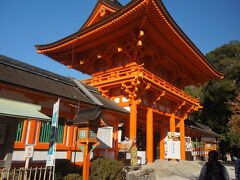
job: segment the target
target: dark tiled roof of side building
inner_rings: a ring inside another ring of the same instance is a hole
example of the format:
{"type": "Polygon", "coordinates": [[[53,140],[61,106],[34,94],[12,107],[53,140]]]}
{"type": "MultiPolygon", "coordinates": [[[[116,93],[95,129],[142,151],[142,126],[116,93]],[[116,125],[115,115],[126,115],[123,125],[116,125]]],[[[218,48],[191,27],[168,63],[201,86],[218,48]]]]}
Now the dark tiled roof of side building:
{"type": "Polygon", "coordinates": [[[186,120],[185,123],[185,125],[189,127],[203,132],[214,136],[219,138],[222,136],[218,134],[212,130],[209,126],[202,124],[198,122],[195,122],[191,120],[186,120]]]}
{"type": "MultiPolygon", "coordinates": [[[[0,54],[0,71],[1,73],[0,78],[0,82],[4,83],[8,83],[17,86],[39,91],[45,93],[58,96],[80,101],[91,104],[94,104],[84,93],[79,90],[70,78],[56,74],[52,72],[30,65],[14,59],[0,54]]],[[[84,85],[95,97],[101,101],[105,108],[124,113],[130,113],[121,107],[115,102],[101,96],[97,89],[93,87],[88,85],[84,85]]]]}

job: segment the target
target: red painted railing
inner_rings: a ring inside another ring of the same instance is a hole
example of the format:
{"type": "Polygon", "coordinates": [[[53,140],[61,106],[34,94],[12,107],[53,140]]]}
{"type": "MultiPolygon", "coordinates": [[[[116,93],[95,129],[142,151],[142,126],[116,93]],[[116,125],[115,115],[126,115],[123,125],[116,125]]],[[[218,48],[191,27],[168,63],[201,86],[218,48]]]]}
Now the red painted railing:
{"type": "Polygon", "coordinates": [[[153,83],[160,88],[168,92],[192,103],[196,105],[199,105],[199,100],[189,95],[182,90],[172,85],[166,81],[148,71],[148,70],[144,69],[144,67],[135,63],[131,63],[123,67],[119,67],[103,72],[93,74],[93,77],[89,79],[84,80],[81,82],[97,87],[101,87],[105,85],[108,85],[122,82],[126,82],[126,81],[138,76],[142,76],[145,79],[152,83],[153,83]]]}

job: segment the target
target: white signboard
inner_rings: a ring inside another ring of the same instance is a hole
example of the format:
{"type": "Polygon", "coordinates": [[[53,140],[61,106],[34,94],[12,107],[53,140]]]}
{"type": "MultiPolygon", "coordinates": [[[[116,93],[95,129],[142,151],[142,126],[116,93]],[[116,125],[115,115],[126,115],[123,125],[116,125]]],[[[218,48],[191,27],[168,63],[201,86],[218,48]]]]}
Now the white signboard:
{"type": "Polygon", "coordinates": [[[100,143],[100,145],[96,147],[99,148],[112,148],[113,140],[113,127],[109,126],[106,127],[98,128],[97,135],[97,139],[100,143]]]}
{"type": "Polygon", "coordinates": [[[192,150],[192,146],[191,137],[185,137],[185,151],[187,152],[191,152],[192,150]]]}
{"type": "Polygon", "coordinates": [[[180,133],[176,132],[168,132],[168,134],[166,144],[166,158],[169,159],[180,159],[180,143],[179,139],[180,137],[180,133]]]}
{"type": "Polygon", "coordinates": [[[166,158],[169,159],[180,159],[180,141],[167,141],[167,153],[166,158]]]}
{"type": "Polygon", "coordinates": [[[28,144],[26,145],[25,146],[25,150],[24,157],[27,158],[32,158],[33,156],[34,148],[34,144],[28,144]]]}

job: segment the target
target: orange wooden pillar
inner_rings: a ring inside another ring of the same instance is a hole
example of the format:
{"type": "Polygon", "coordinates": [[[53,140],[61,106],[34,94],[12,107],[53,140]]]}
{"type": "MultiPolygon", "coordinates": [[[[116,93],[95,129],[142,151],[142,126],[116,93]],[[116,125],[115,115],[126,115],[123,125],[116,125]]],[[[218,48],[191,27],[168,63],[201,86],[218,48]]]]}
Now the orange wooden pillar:
{"type": "Polygon", "coordinates": [[[180,148],[181,160],[186,160],[185,149],[185,126],[184,119],[180,119],[179,125],[180,127],[179,126],[180,134],[180,148]]]}
{"type": "Polygon", "coordinates": [[[40,135],[41,128],[42,124],[40,120],[37,122],[36,136],[36,142],[39,143],[40,135]]]}
{"type": "Polygon", "coordinates": [[[37,121],[35,119],[31,119],[29,123],[29,128],[28,126],[29,130],[28,132],[29,134],[28,135],[27,144],[34,144],[35,143],[36,135],[37,130],[36,129],[37,121]]]}
{"type": "Polygon", "coordinates": [[[89,173],[90,161],[90,157],[89,159],[90,153],[88,151],[88,144],[87,144],[85,145],[84,146],[84,150],[83,155],[84,159],[83,164],[83,169],[82,174],[83,172],[82,177],[83,175],[83,180],[88,180],[89,178],[89,173]]]}
{"type": "MultiPolygon", "coordinates": [[[[67,155],[67,159],[70,160],[71,160],[71,155],[72,153],[71,148],[73,144],[74,129],[74,126],[68,126],[68,134],[67,138],[68,136],[67,143],[66,144],[68,148],[67,155]]],[[[75,139],[74,140],[75,142],[75,139]]]]}
{"type": "Polygon", "coordinates": [[[176,128],[175,121],[175,114],[171,114],[170,121],[170,132],[175,132],[176,128]]]}
{"type": "Polygon", "coordinates": [[[147,108],[147,115],[146,128],[147,126],[146,133],[146,137],[147,135],[146,141],[147,139],[146,144],[146,153],[147,163],[152,163],[153,161],[153,109],[151,108],[147,108]]]}
{"type": "Polygon", "coordinates": [[[137,104],[136,100],[132,100],[131,104],[130,105],[130,116],[129,131],[129,138],[131,139],[135,139],[136,141],[137,125],[137,104]]]}
{"type": "Polygon", "coordinates": [[[160,126],[160,159],[163,160],[165,156],[165,150],[164,143],[165,133],[165,129],[162,123],[160,126]]]}
{"type": "Polygon", "coordinates": [[[29,143],[27,142],[25,142],[25,138],[27,134],[28,126],[29,121],[26,119],[25,121],[24,119],[23,129],[21,137],[21,142],[25,144],[25,143],[29,143]]]}

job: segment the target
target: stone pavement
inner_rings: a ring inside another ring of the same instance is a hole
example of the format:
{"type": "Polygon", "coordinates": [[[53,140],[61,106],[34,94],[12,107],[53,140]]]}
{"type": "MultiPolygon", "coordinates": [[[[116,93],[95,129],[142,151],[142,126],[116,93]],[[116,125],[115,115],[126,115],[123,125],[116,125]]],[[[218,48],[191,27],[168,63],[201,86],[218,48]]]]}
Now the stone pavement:
{"type": "MultiPolygon", "coordinates": [[[[151,168],[154,170],[155,178],[153,179],[160,180],[197,180],[199,176],[201,168],[206,163],[203,161],[179,161],[181,162],[176,161],[158,160],[154,161],[156,162],[146,165],[143,166],[142,169],[146,169],[151,168]]],[[[235,163],[230,163],[226,164],[222,164],[227,168],[230,178],[231,179],[235,179],[234,164],[235,163]]]]}

